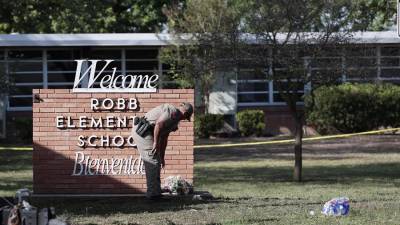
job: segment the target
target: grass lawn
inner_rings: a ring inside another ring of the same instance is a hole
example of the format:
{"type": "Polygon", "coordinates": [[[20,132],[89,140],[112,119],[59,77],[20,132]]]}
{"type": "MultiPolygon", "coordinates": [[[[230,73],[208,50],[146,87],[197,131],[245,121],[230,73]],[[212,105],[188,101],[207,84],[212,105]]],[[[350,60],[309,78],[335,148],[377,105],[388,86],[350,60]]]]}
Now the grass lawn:
{"type": "MultiPolygon", "coordinates": [[[[400,160],[400,135],[384,135],[356,137],[347,139],[312,142],[304,144],[303,164],[304,168],[304,183],[291,182],[293,162],[292,145],[274,145],[233,148],[208,149],[196,150],[195,157],[195,188],[210,191],[217,199],[210,201],[193,201],[185,199],[178,199],[172,202],[151,204],[140,198],[71,199],[32,199],[35,206],[55,206],[58,215],[69,220],[73,224],[241,224],[386,224],[400,224],[400,160]],[[350,215],[346,217],[330,218],[321,215],[320,211],[325,201],[337,196],[348,196],[351,201],[350,215]],[[311,210],[315,211],[315,216],[309,215],[311,210]]],[[[2,149],[0,153],[0,196],[12,196],[17,188],[25,186],[31,188],[31,151],[12,151],[2,149]]]]}

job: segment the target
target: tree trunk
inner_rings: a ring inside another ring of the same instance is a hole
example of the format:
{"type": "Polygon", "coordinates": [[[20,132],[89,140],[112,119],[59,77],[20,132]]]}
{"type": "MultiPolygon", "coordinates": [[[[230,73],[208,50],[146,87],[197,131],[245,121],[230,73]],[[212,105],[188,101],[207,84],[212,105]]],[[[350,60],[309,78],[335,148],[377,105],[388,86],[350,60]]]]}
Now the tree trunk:
{"type": "Polygon", "coordinates": [[[295,136],[295,143],[294,147],[295,159],[294,174],[294,178],[293,176],[294,181],[301,182],[302,180],[302,148],[303,128],[303,122],[301,119],[297,118],[295,122],[296,123],[295,136]]]}
{"type": "Polygon", "coordinates": [[[204,92],[205,92],[204,95],[204,113],[207,114],[209,113],[209,99],[210,95],[209,90],[207,87],[204,92]]]}

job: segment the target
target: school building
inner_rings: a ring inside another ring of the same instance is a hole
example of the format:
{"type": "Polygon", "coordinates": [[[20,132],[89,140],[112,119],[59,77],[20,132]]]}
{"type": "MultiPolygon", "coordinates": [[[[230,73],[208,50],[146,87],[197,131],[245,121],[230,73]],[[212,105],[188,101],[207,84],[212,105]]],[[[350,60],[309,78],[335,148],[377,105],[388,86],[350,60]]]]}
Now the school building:
{"type": "MultiPolygon", "coordinates": [[[[4,74],[3,79],[8,79],[13,83],[9,94],[2,96],[0,103],[0,137],[9,139],[16,136],[29,136],[32,114],[32,89],[42,88],[71,89],[74,81],[76,69],[76,59],[115,59],[113,66],[119,68],[118,74],[143,74],[156,73],[160,75],[159,88],[173,88],[178,85],[166,75],[169,67],[162,64],[158,58],[160,48],[169,45],[173,39],[167,34],[138,33],[126,34],[114,33],[116,34],[8,34],[0,35],[0,73],[4,74]]],[[[243,68],[237,77],[228,72],[220,75],[217,79],[210,97],[209,113],[224,114],[228,121],[232,121],[236,112],[243,109],[252,108],[263,109],[266,114],[267,132],[273,134],[286,133],[292,131],[292,121],[285,104],[274,87],[274,81],[270,81],[256,74],[252,68],[243,68]]],[[[347,61],[340,52],[330,54],[323,59],[340,61],[342,65],[348,69],[342,80],[351,81],[357,81],[357,77],[352,75],[351,71],[358,72],[362,68],[363,73],[367,73],[370,81],[400,83],[400,39],[395,31],[375,32],[354,33],[352,42],[351,61],[347,61]]],[[[324,68],[313,65],[312,71],[324,70],[324,68]]]]}

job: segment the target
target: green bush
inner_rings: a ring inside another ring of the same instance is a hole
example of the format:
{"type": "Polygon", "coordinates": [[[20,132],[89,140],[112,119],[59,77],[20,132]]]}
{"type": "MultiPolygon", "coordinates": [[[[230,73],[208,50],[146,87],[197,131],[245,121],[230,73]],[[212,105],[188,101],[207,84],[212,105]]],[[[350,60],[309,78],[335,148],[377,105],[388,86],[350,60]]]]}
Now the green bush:
{"type": "Polygon", "coordinates": [[[264,115],[264,111],[260,110],[245,110],[237,113],[236,117],[241,134],[245,136],[249,136],[254,134],[258,136],[262,135],[265,128],[264,115]]]}
{"type": "Polygon", "coordinates": [[[377,114],[379,119],[380,123],[379,125],[387,127],[399,127],[400,125],[400,86],[399,86],[387,84],[380,86],[380,89],[378,93],[379,99],[379,110],[377,114]]]}
{"type": "Polygon", "coordinates": [[[360,132],[375,129],[381,126],[398,126],[400,117],[399,106],[395,103],[400,101],[400,87],[389,84],[382,85],[372,84],[343,84],[336,86],[322,86],[314,91],[314,99],[309,94],[305,99],[305,104],[307,123],[316,127],[320,133],[330,133],[337,131],[345,133],[360,132]]]}
{"type": "Polygon", "coordinates": [[[195,134],[197,137],[204,138],[209,138],[211,134],[215,133],[217,131],[223,127],[224,121],[223,115],[207,114],[203,114],[205,115],[196,115],[194,123],[195,127],[195,134]]]}

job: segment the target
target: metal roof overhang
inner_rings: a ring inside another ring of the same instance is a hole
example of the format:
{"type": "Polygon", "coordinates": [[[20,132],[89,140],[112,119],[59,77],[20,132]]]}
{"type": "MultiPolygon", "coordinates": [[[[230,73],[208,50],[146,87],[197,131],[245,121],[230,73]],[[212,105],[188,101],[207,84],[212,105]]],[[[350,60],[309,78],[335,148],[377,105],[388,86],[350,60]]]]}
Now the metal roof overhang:
{"type": "MultiPolygon", "coordinates": [[[[47,47],[80,46],[166,46],[176,43],[173,39],[172,35],[168,34],[144,33],[89,33],[85,34],[79,33],[81,34],[0,34],[0,47],[47,47]]],[[[351,43],[358,44],[391,44],[400,43],[400,37],[398,36],[396,31],[385,31],[381,32],[356,32],[352,33],[351,43]]],[[[250,42],[256,44],[257,40],[250,35],[247,37],[250,42]]],[[[280,38],[284,38],[286,34],[280,34],[280,38]]]]}
{"type": "Polygon", "coordinates": [[[86,46],[163,46],[172,44],[170,35],[166,34],[142,33],[92,33],[88,34],[0,34],[0,47],[41,47],[86,46]]]}

